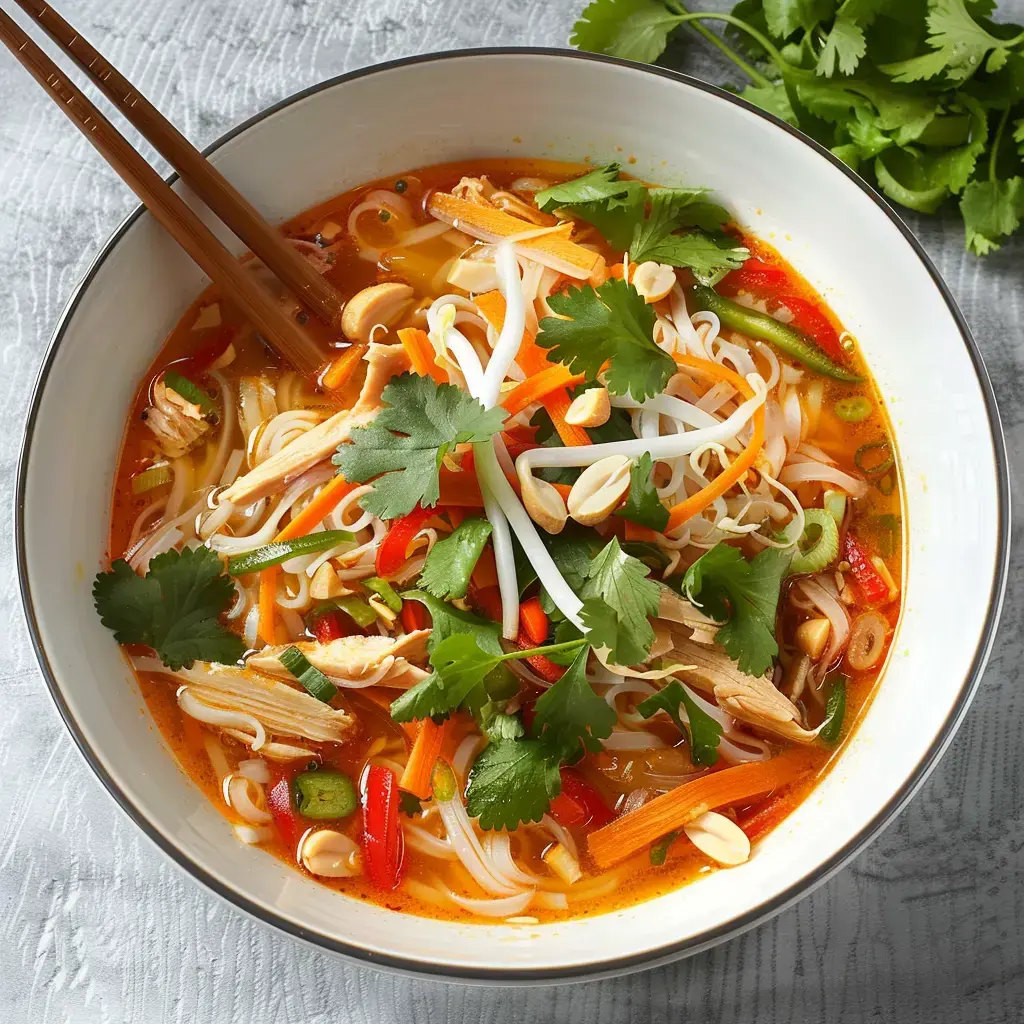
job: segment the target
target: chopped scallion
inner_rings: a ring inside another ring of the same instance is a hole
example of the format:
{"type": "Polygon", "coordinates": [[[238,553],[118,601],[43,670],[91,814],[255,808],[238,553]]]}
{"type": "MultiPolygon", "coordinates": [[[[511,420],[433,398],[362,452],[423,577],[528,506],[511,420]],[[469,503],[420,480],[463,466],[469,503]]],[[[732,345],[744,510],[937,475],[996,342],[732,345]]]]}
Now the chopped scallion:
{"type": "Polygon", "coordinates": [[[835,744],[840,736],[846,711],[846,679],[841,673],[834,673],[825,681],[830,681],[830,686],[828,690],[825,710],[826,718],[819,730],[819,737],[827,743],[835,744]]]}
{"type": "Polygon", "coordinates": [[[237,576],[259,571],[281,563],[293,557],[327,550],[353,538],[351,532],[338,530],[315,533],[285,541],[274,542],[229,560],[227,569],[230,575],[237,576]]]}
{"type": "Polygon", "coordinates": [[[284,668],[295,677],[312,696],[325,703],[329,703],[337,693],[337,689],[321,671],[310,664],[306,658],[298,648],[291,646],[278,655],[278,659],[284,668]]]}
{"type": "Polygon", "coordinates": [[[854,462],[860,470],[870,476],[882,476],[894,467],[894,459],[889,441],[884,440],[863,444],[856,452],[854,456],[854,462]]]}
{"type": "Polygon", "coordinates": [[[832,516],[836,523],[837,527],[841,526],[846,514],[847,500],[846,494],[838,491],[830,490],[826,490],[824,494],[823,504],[826,511],[832,516]]]}
{"type": "Polygon", "coordinates": [[[198,385],[186,377],[172,370],[167,370],[164,375],[164,385],[174,391],[184,399],[200,408],[204,414],[209,415],[216,413],[216,406],[208,394],[198,385]]]}
{"type": "Polygon", "coordinates": [[[796,551],[790,565],[790,571],[794,573],[813,573],[823,569],[835,560],[839,552],[839,542],[838,527],[835,519],[831,513],[823,509],[805,509],[805,523],[803,532],[797,543],[796,551]]]}
{"type": "Polygon", "coordinates": [[[861,422],[871,415],[873,409],[872,402],[862,395],[858,395],[841,399],[834,404],[834,411],[837,417],[844,422],[853,423],[861,422]]]}
{"type": "Polygon", "coordinates": [[[142,494],[171,482],[173,478],[173,474],[167,462],[151,466],[132,478],[132,494],[142,494]]]}
{"type": "Polygon", "coordinates": [[[360,581],[365,588],[378,595],[389,609],[397,614],[401,612],[402,606],[402,599],[388,582],[381,578],[374,576],[360,581]]]}

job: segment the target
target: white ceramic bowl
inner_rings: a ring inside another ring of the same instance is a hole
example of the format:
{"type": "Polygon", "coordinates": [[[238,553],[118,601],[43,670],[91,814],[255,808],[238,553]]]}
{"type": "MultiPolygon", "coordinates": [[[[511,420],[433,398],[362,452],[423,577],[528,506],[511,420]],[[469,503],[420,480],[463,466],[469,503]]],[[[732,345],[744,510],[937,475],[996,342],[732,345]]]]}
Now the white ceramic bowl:
{"type": "Polygon", "coordinates": [[[212,147],[210,158],[275,222],[364,181],[422,165],[474,156],[527,155],[629,162],[629,171],[662,184],[712,185],[754,232],[771,241],[822,293],[860,342],[888,403],[901,459],[908,524],[905,609],[878,694],[837,767],[806,802],[758,847],[750,862],[647,903],[603,916],[535,927],[449,923],[403,916],[332,893],[261,852],[238,844],[224,820],[180,771],[155,728],[140,714],[141,696],[113,639],[93,611],[90,584],[105,555],[113,477],[130,399],[166,335],[204,284],[203,276],[146,213],[136,212],[115,234],[68,305],[44,362],[29,418],[19,480],[17,538],[22,591],[40,663],[64,719],[93,768],[124,809],[162,849],[210,888],[269,923],[365,963],[463,979],[542,980],[630,970],[696,951],[762,921],[820,883],[876,835],[919,785],[953,735],[977,683],[995,628],[1006,568],[1009,509],[1005,453],[990,383],[966,324],[921,248],[884,202],[833,157],[788,127],[720,90],[661,70],[557,51],[469,51],[411,59],[347,75],[299,95],[254,118],[212,147]]]}

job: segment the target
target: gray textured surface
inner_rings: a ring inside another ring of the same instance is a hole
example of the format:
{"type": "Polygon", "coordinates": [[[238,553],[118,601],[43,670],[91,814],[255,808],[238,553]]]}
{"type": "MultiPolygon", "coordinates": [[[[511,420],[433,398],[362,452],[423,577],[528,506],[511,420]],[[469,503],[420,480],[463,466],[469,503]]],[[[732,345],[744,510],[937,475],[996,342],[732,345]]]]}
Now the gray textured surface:
{"type": "MultiPolygon", "coordinates": [[[[134,198],[8,55],[0,52],[0,508],[0,612],[8,627],[0,658],[0,1023],[127,1022],[134,1024],[368,1021],[598,1022],[703,1020],[804,1022],[1001,1022],[1024,1019],[1024,763],[1021,759],[1024,561],[1014,563],[1001,636],[973,709],[946,759],[896,824],[869,850],[827,885],[767,926],[676,966],[603,983],[512,993],[417,982],[352,969],[249,920],[198,887],[144,840],[95,781],[60,723],[35,665],[18,602],[9,523],[18,448],[33,379],[49,335],[70,292],[109,233],[134,206],[134,198]]],[[[458,46],[563,43],[578,4],[572,0],[251,0],[64,0],[63,12],[201,146],[274,100],[342,71],[407,54],[458,46]]],[[[961,304],[983,348],[999,397],[1013,457],[1017,499],[1024,465],[1023,245],[1019,241],[983,262],[963,254],[959,223],[950,218],[913,223],[961,304]]],[[[721,81],[724,69],[695,45],[687,69],[721,81]]],[[[1002,10],[1024,21],[1024,0],[1003,0],[1002,10]]],[[[907,339],[927,358],[927,339],[907,339]]]]}

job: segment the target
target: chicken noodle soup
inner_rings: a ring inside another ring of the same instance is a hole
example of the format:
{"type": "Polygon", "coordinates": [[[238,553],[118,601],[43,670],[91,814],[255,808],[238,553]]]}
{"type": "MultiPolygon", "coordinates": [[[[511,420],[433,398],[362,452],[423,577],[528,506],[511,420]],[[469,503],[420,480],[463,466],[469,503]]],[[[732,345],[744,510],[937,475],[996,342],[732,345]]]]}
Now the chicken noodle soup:
{"type": "Polygon", "coordinates": [[[164,347],[132,409],[116,484],[109,569],[94,584],[97,609],[129,656],[150,709],[180,760],[239,837],[339,891],[413,913],[522,923],[596,912],[650,897],[709,870],[740,866],[826,771],[876,684],[900,610],[902,527],[896,457],[880,401],[857,347],[819,297],[768,245],[744,232],[706,189],[649,187],[619,172],[534,161],[483,161],[423,169],[347,192],[285,226],[289,240],[347,297],[340,333],[314,320],[252,259],[247,265],[277,288],[281,304],[333,351],[321,387],[282,365],[228,301],[211,289],[196,302],[164,347]]]}

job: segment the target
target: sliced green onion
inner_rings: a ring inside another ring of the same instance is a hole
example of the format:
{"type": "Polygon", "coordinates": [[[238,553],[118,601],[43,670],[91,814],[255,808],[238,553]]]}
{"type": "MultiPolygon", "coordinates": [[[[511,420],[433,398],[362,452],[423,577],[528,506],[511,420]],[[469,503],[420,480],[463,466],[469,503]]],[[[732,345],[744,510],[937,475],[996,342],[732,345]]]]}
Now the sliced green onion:
{"type": "Polygon", "coordinates": [[[379,577],[373,576],[360,581],[366,589],[380,596],[386,606],[396,614],[401,612],[402,606],[402,599],[388,582],[379,577]]]}
{"type": "Polygon", "coordinates": [[[348,531],[335,530],[310,534],[290,540],[274,542],[229,560],[227,570],[230,575],[237,576],[259,571],[279,564],[295,556],[319,552],[332,548],[345,541],[353,540],[353,535],[348,531]]]}
{"type": "Polygon", "coordinates": [[[679,831],[672,831],[667,834],[660,840],[650,848],[650,863],[654,866],[661,866],[665,863],[668,851],[673,842],[679,837],[679,831]]]}
{"type": "Polygon", "coordinates": [[[869,417],[873,410],[873,405],[867,398],[861,395],[857,395],[839,400],[834,404],[834,412],[840,420],[850,423],[858,423],[869,417]]]}
{"type": "Polygon", "coordinates": [[[162,463],[152,466],[132,478],[132,494],[141,494],[172,482],[173,474],[168,463],[162,463]]]}
{"type": "Polygon", "coordinates": [[[827,696],[825,711],[826,718],[818,733],[819,737],[827,743],[834,744],[838,741],[842,729],[846,707],[846,679],[841,673],[834,673],[827,678],[832,681],[827,696]]]}
{"type": "Polygon", "coordinates": [[[841,526],[846,514],[847,500],[847,495],[842,492],[831,490],[825,490],[823,504],[826,511],[832,516],[836,523],[837,527],[841,526]]]}
{"type": "Polygon", "coordinates": [[[453,771],[446,761],[438,757],[435,763],[431,778],[433,796],[437,801],[448,802],[455,798],[457,790],[457,781],[453,771]]]}
{"type": "Polygon", "coordinates": [[[338,609],[342,611],[355,621],[359,626],[364,628],[376,621],[377,616],[372,607],[365,601],[353,596],[339,597],[334,602],[338,609]]]}
{"type": "Polygon", "coordinates": [[[797,543],[797,549],[790,566],[790,571],[794,573],[811,573],[819,571],[834,561],[839,551],[839,538],[837,522],[826,509],[806,509],[804,530],[797,543]]]}
{"type": "Polygon", "coordinates": [[[301,773],[293,779],[296,806],[299,813],[309,819],[339,819],[350,815],[358,808],[358,801],[354,785],[348,776],[340,772],[327,769],[317,769],[301,773]]]}
{"type": "Polygon", "coordinates": [[[164,385],[174,391],[184,399],[200,408],[204,414],[210,415],[216,413],[217,409],[215,404],[208,394],[198,385],[189,379],[174,371],[169,370],[164,373],[164,385]]]}
{"type": "Polygon", "coordinates": [[[285,669],[294,676],[313,697],[325,703],[329,703],[337,694],[337,689],[321,671],[310,664],[306,658],[298,648],[291,646],[278,655],[278,659],[285,669]]]}
{"type": "Polygon", "coordinates": [[[854,461],[859,469],[870,476],[882,476],[894,467],[894,461],[889,440],[881,440],[863,445],[855,452],[854,461]],[[885,455],[879,462],[865,464],[865,460],[869,458],[871,452],[877,452],[885,455]]]}
{"type": "Polygon", "coordinates": [[[892,494],[895,488],[895,479],[892,473],[887,473],[875,482],[875,486],[884,496],[888,496],[892,494]]]}

